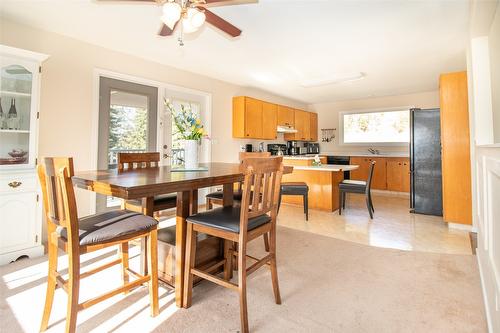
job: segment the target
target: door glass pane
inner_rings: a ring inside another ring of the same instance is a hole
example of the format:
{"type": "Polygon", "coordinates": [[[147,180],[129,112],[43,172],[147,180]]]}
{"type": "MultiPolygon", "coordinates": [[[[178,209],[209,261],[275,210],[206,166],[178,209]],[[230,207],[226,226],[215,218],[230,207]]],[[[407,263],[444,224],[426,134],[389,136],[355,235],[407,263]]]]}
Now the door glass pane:
{"type": "Polygon", "coordinates": [[[0,143],[0,164],[25,164],[29,163],[30,124],[31,108],[32,73],[22,66],[18,65],[9,65],[0,69],[0,143]]]}
{"type": "MultiPolygon", "coordinates": [[[[174,122],[172,117],[171,123],[172,147],[172,157],[171,164],[174,166],[182,165],[184,162],[184,151],[182,139],[179,131],[174,122]]],[[[185,101],[183,100],[173,99],[172,103],[174,110],[179,111],[183,106],[186,110],[190,108],[196,115],[200,116],[200,104],[196,102],[185,101]]]]}
{"type": "Polygon", "coordinates": [[[147,132],[148,124],[148,97],[143,95],[135,94],[112,89],[110,99],[109,132],[108,145],[109,149],[108,160],[108,168],[116,168],[117,162],[117,157],[119,152],[143,152],[147,151],[148,136],[147,132]]]}

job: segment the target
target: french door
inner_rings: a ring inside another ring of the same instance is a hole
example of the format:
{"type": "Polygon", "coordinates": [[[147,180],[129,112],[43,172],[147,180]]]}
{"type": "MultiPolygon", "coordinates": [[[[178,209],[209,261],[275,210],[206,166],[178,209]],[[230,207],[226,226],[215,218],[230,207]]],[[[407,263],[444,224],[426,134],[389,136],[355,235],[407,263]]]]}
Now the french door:
{"type": "MultiPolygon", "coordinates": [[[[119,152],[136,152],[157,151],[157,124],[158,88],[150,86],[104,77],[100,77],[99,84],[99,123],[98,146],[98,169],[112,169],[117,167],[117,157],[119,152]]],[[[100,212],[120,206],[120,200],[102,195],[97,195],[96,210],[100,212]]]]}

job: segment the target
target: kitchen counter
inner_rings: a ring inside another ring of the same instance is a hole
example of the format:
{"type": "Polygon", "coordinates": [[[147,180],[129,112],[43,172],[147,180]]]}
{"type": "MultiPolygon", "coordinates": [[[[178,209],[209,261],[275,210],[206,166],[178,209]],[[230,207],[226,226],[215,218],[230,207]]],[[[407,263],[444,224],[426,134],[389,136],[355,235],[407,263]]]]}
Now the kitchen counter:
{"type": "Polygon", "coordinates": [[[409,158],[409,153],[399,152],[390,152],[378,154],[373,154],[366,152],[367,153],[361,152],[322,152],[318,155],[323,156],[357,156],[362,157],[383,158],[389,158],[393,157],[400,158],[409,158]]]}
{"type": "Polygon", "coordinates": [[[354,170],[359,168],[359,166],[355,165],[343,165],[327,164],[323,164],[320,166],[294,166],[294,170],[304,170],[315,171],[330,172],[349,171],[354,170]]]}
{"type": "Polygon", "coordinates": [[[284,155],[283,158],[285,160],[314,160],[314,156],[316,155],[284,155]]]}

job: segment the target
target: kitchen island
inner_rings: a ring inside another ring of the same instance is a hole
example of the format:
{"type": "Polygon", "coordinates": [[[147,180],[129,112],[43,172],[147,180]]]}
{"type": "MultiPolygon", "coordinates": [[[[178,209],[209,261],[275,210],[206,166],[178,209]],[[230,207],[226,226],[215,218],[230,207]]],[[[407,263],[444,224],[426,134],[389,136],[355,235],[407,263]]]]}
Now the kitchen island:
{"type": "MultiPolygon", "coordinates": [[[[284,157],[284,164],[289,165],[294,167],[293,172],[283,176],[283,182],[305,182],[309,187],[309,208],[329,211],[333,212],[339,208],[339,196],[338,185],[344,178],[344,171],[349,171],[357,169],[358,165],[345,165],[323,164],[320,166],[312,166],[313,157],[284,157]]],[[[283,203],[297,204],[302,206],[302,198],[299,196],[285,196],[281,199],[283,203]]]]}

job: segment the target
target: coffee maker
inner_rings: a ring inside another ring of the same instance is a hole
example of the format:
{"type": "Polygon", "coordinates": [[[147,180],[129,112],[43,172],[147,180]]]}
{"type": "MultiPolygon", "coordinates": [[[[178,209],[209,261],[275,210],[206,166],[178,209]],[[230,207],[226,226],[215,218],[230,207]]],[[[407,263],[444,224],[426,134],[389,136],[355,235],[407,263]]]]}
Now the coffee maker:
{"type": "Polygon", "coordinates": [[[287,146],[287,151],[288,155],[299,155],[300,153],[299,141],[287,141],[286,148],[287,146]]]}

